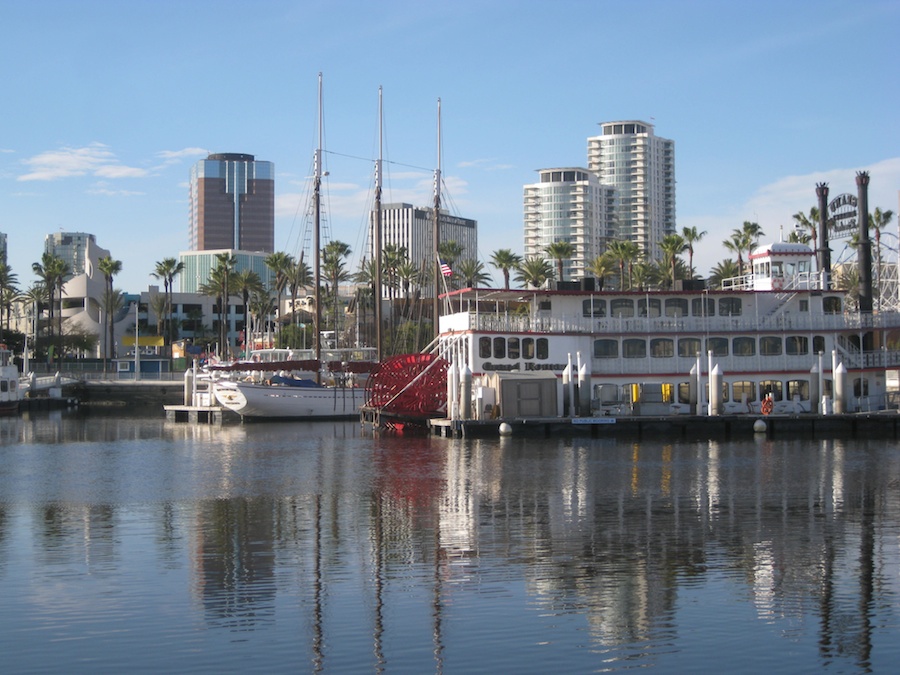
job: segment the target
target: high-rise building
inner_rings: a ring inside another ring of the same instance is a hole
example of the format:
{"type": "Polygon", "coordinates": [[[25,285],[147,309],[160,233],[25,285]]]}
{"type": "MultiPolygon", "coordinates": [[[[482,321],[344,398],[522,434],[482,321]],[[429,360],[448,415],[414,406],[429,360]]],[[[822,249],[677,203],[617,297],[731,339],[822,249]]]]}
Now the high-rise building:
{"type": "MultiPolygon", "coordinates": [[[[44,251],[63,259],[68,264],[70,275],[74,277],[86,273],[86,262],[91,259],[87,255],[88,245],[97,250],[95,235],[85,233],[57,232],[45,236],[44,251]]],[[[108,255],[107,251],[99,250],[108,255]]]]}
{"type": "MultiPolygon", "coordinates": [[[[406,249],[409,261],[424,271],[423,297],[433,297],[431,285],[432,276],[428,272],[434,263],[433,244],[433,224],[434,210],[429,208],[419,208],[406,203],[382,204],[382,247],[393,246],[406,249]]],[[[458,244],[462,252],[458,260],[477,260],[477,221],[452,215],[442,211],[440,215],[440,238],[442,242],[454,241],[458,244]]],[[[374,260],[374,237],[370,236],[370,254],[374,260]]],[[[370,215],[370,229],[374,221],[374,211],[370,215]]]]}
{"type": "Polygon", "coordinates": [[[5,233],[0,233],[0,262],[5,263],[8,261],[7,234],[5,233]]]}
{"type": "Polygon", "coordinates": [[[659,244],[663,237],[676,231],[675,204],[675,175],[674,142],[654,135],[654,125],[638,120],[601,123],[602,135],[588,138],[588,168],[596,174],[601,184],[616,186],[618,195],[617,220],[617,237],[636,242],[644,253],[653,261],[661,258],[659,244]]]}
{"type": "Polygon", "coordinates": [[[616,191],[614,187],[601,185],[597,177],[585,168],[569,167],[539,170],[539,182],[524,186],[525,237],[525,256],[547,257],[546,248],[555,242],[562,241],[571,244],[574,250],[572,257],[563,263],[563,274],[566,282],[593,276],[590,271],[592,261],[605,250],[607,242],[614,237],[616,191]]]}
{"type": "Polygon", "coordinates": [[[190,204],[189,251],[215,250],[274,251],[274,164],[266,161],[256,161],[253,155],[232,153],[211,154],[191,167],[190,204]]]}

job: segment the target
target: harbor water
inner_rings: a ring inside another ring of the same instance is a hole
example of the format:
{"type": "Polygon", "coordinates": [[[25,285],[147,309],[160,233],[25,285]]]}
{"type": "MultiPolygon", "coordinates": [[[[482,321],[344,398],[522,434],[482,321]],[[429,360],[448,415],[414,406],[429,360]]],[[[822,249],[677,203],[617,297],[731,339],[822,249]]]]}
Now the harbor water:
{"type": "Polygon", "coordinates": [[[356,423],[188,424],[152,417],[58,411],[0,420],[0,672],[9,673],[304,673],[575,673],[632,671],[709,673],[892,672],[900,658],[900,452],[894,440],[768,440],[763,436],[724,441],[634,441],[573,436],[467,439],[374,433],[356,423]]]}

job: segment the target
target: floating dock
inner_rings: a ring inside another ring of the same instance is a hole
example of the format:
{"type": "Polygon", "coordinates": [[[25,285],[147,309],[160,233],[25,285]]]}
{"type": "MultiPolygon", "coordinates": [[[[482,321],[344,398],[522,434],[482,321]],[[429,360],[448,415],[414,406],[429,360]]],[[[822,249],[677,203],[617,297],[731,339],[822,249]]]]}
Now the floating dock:
{"type": "Polygon", "coordinates": [[[558,417],[475,420],[430,419],[427,426],[433,435],[449,437],[487,437],[508,436],[549,437],[555,435],[584,435],[593,437],[634,439],[651,438],[664,438],[673,440],[730,439],[750,438],[759,433],[771,438],[798,438],[819,439],[842,438],[900,438],[900,414],[893,410],[877,413],[865,413],[834,415],[737,415],[715,416],[674,415],[657,417],[640,416],[565,418],[558,417]],[[757,425],[761,421],[764,427],[757,425]]]}

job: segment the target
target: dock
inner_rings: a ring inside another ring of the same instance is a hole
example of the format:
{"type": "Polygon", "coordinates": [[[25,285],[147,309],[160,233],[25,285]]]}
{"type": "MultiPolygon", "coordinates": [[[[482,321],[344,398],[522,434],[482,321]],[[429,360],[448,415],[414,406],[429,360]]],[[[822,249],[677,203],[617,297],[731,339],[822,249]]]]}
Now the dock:
{"type": "Polygon", "coordinates": [[[835,438],[900,438],[900,415],[896,410],[873,413],[862,413],[835,415],[798,414],[794,415],[746,415],[698,416],[690,415],[563,418],[559,417],[474,420],[429,419],[428,428],[432,435],[448,437],[550,437],[556,435],[578,435],[594,437],[631,439],[660,438],[673,440],[734,439],[753,438],[757,433],[770,438],[830,439],[835,438]]]}
{"type": "Polygon", "coordinates": [[[218,424],[222,423],[224,410],[221,406],[164,405],[167,420],[175,422],[218,424]]]}

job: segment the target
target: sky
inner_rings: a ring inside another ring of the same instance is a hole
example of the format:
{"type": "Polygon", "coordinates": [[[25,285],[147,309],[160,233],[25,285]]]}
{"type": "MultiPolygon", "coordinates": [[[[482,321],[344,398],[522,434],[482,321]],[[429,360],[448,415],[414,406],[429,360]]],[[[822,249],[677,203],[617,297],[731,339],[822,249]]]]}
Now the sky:
{"type": "MultiPolygon", "coordinates": [[[[897,50],[899,0],[642,0],[615,2],[604,0],[303,1],[293,0],[0,0],[0,69],[4,102],[0,116],[0,231],[8,236],[8,261],[24,289],[35,280],[30,266],[41,257],[45,235],[59,231],[91,233],[123,266],[115,285],[132,294],[158,283],[151,275],[158,261],[188,249],[188,185],[191,165],[211,152],[243,152],[274,163],[276,180],[275,249],[309,256],[309,181],[317,141],[318,75],[322,73],[325,183],[325,238],[346,241],[353,251],[348,267],[356,269],[365,248],[365,223],[372,200],[373,166],[378,153],[378,91],[383,88],[384,201],[431,206],[433,171],[441,159],[444,205],[452,214],[478,220],[479,256],[498,283],[503,277],[486,261],[500,247],[523,253],[523,186],[535,182],[539,168],[587,165],[587,138],[600,134],[600,122],[637,119],[652,123],[657,135],[675,141],[677,231],[693,226],[707,233],[695,251],[695,266],[702,275],[729,255],[721,243],[746,220],[759,223],[769,241],[789,232],[793,214],[816,206],[815,184],[825,180],[833,195],[856,192],[855,173],[870,172],[869,207],[897,212],[900,183],[900,61],[897,50]]],[[[893,233],[884,242],[897,249],[893,233]]]]}

